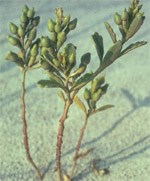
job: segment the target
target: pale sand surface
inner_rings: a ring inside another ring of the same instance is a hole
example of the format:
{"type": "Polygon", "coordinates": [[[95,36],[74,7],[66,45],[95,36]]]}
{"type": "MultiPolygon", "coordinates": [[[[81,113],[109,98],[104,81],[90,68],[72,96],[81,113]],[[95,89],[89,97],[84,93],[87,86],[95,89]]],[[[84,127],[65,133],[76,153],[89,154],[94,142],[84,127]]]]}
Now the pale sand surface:
{"type": "MultiPolygon", "coordinates": [[[[106,79],[110,86],[107,93],[101,101],[101,105],[110,103],[115,105],[115,107],[105,112],[96,115],[90,118],[81,149],[84,150],[94,147],[94,151],[84,159],[78,162],[78,169],[74,181],[149,181],[150,173],[150,81],[150,48],[149,43],[147,45],[135,50],[121,58],[104,72],[106,79]],[[109,167],[110,174],[102,178],[94,175],[89,166],[89,162],[94,159],[102,159],[96,163],[100,167],[109,167]]],[[[77,46],[78,54],[78,59],[85,52],[90,51],[92,55],[92,62],[87,70],[94,70],[97,66],[97,55],[90,36],[96,31],[100,33],[104,38],[105,50],[111,45],[111,41],[104,27],[103,22],[107,21],[113,24],[113,13],[116,11],[120,12],[126,7],[128,7],[129,1],[121,0],[105,0],[107,1],[97,0],[69,0],[65,1],[45,0],[36,1],[12,0],[0,0],[0,94],[1,98],[0,113],[0,181],[36,181],[33,170],[26,160],[22,139],[22,127],[20,119],[20,73],[18,69],[15,65],[5,61],[5,56],[8,50],[13,48],[6,42],[6,36],[8,33],[8,28],[9,22],[19,23],[19,17],[22,6],[26,3],[30,6],[34,6],[37,11],[37,14],[41,16],[41,22],[38,29],[38,34],[48,35],[46,24],[48,17],[53,17],[53,11],[55,7],[63,7],[66,14],[71,14],[73,18],[78,17],[78,26],[75,31],[71,32],[67,41],[73,43],[77,46]]],[[[32,156],[44,174],[44,181],[56,181],[54,170],[55,164],[55,154],[56,136],[59,118],[62,112],[62,102],[57,98],[55,89],[44,89],[36,88],[36,82],[45,76],[40,70],[28,73],[27,80],[27,92],[26,96],[28,124],[29,126],[29,138],[32,156]]],[[[82,113],[73,105],[66,122],[65,127],[62,162],[62,167],[69,172],[71,166],[74,149],[79,133],[79,128],[83,125],[82,117],[82,113]]],[[[144,24],[138,33],[130,42],[145,40],[150,40],[149,14],[150,1],[144,0],[140,2],[144,4],[143,10],[147,18],[144,24]]],[[[83,96],[81,91],[78,96],[83,96]]]]}

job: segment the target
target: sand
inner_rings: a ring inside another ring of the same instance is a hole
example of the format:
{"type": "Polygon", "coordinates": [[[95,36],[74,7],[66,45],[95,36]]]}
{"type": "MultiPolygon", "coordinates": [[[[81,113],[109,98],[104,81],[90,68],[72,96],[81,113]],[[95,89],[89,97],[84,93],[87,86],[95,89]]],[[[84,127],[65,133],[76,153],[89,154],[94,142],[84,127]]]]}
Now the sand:
{"type": "MultiPolygon", "coordinates": [[[[150,75],[150,47],[148,42],[148,44],[127,54],[119,59],[103,73],[109,86],[108,92],[102,99],[99,105],[112,104],[116,106],[112,109],[96,114],[90,118],[88,124],[81,150],[84,151],[91,148],[95,149],[86,158],[79,160],[77,172],[73,181],[149,181],[150,173],[150,83],[149,79],[150,75]],[[96,166],[100,168],[108,168],[110,173],[103,177],[94,175],[90,167],[91,161],[96,159],[96,166]]],[[[89,71],[96,69],[98,63],[98,59],[91,37],[94,32],[98,32],[104,37],[105,51],[113,44],[102,22],[107,21],[113,25],[113,15],[115,11],[120,12],[126,7],[128,7],[129,1],[109,0],[105,1],[99,0],[68,0],[64,1],[46,0],[36,1],[26,0],[0,0],[0,98],[0,181],[36,181],[33,169],[26,159],[22,138],[22,126],[20,118],[20,105],[21,77],[19,69],[12,63],[5,61],[5,56],[8,51],[14,49],[6,42],[6,36],[9,32],[8,28],[9,22],[19,23],[20,10],[25,3],[29,6],[34,6],[37,14],[41,16],[41,22],[38,28],[38,36],[47,35],[46,23],[48,18],[53,16],[53,10],[57,7],[63,7],[65,14],[71,14],[72,18],[78,17],[78,27],[68,36],[68,43],[71,42],[77,46],[78,55],[77,56],[78,60],[86,52],[90,51],[92,55],[92,61],[88,68],[89,71]]],[[[57,89],[45,89],[37,88],[36,82],[42,78],[46,78],[41,69],[28,73],[26,87],[27,87],[26,98],[29,140],[32,156],[44,175],[44,181],[56,181],[56,175],[54,171],[55,165],[55,153],[56,137],[58,126],[58,120],[62,113],[63,103],[56,95],[57,89]]],[[[83,114],[74,104],[69,113],[65,126],[64,141],[62,149],[62,166],[64,170],[70,171],[72,164],[72,159],[80,129],[83,123],[83,114]]],[[[146,18],[144,24],[135,37],[130,40],[130,43],[143,40],[150,40],[149,20],[150,16],[149,10],[150,2],[143,0],[143,8],[146,18]]],[[[78,94],[79,98],[83,96],[83,90],[78,94]]],[[[117,27],[114,31],[118,32],[117,27]]]]}

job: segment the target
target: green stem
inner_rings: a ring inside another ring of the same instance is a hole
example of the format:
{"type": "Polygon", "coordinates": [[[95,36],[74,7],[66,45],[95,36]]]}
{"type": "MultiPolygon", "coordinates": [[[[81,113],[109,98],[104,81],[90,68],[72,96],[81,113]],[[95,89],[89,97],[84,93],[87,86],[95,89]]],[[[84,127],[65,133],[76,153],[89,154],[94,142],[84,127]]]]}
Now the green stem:
{"type": "Polygon", "coordinates": [[[62,141],[64,129],[64,123],[67,118],[68,112],[70,107],[72,103],[71,101],[67,100],[65,104],[63,113],[59,121],[59,125],[57,137],[56,152],[56,167],[58,179],[58,181],[63,181],[62,177],[61,162],[61,153],[62,141]]]}
{"type": "Polygon", "coordinates": [[[25,97],[25,79],[27,70],[25,69],[23,69],[22,72],[22,87],[21,102],[21,107],[22,111],[21,112],[22,124],[23,140],[26,153],[27,160],[29,161],[35,170],[37,174],[38,178],[39,181],[42,181],[42,176],[39,169],[34,162],[30,154],[29,144],[28,139],[27,124],[26,117],[26,112],[25,97]]]}
{"type": "Polygon", "coordinates": [[[89,116],[89,113],[85,115],[85,120],[83,125],[81,129],[80,130],[80,135],[76,146],[76,150],[73,158],[73,165],[70,176],[72,178],[74,174],[77,163],[77,161],[79,153],[81,146],[81,142],[82,142],[85,131],[87,124],[89,116]]]}

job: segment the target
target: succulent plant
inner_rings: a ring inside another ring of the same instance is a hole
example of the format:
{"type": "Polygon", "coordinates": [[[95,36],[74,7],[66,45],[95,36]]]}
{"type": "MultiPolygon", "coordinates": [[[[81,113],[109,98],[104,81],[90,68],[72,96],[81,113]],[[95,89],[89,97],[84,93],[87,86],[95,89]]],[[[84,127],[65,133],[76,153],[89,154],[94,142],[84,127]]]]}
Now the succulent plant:
{"type": "MultiPolygon", "coordinates": [[[[92,149],[88,150],[84,153],[80,152],[81,143],[85,132],[89,117],[94,114],[108,109],[114,106],[110,104],[99,106],[99,102],[102,96],[107,93],[108,85],[105,81],[105,77],[100,73],[104,70],[119,58],[134,49],[144,45],[148,42],[145,41],[137,42],[131,44],[124,48],[126,42],[135,35],[143,23],[145,18],[144,13],[140,12],[142,5],[139,5],[139,0],[132,0],[132,1],[128,9],[124,9],[122,13],[114,13],[114,21],[121,33],[121,40],[117,35],[111,26],[108,22],[104,23],[107,30],[113,43],[105,53],[103,38],[97,31],[92,35],[92,39],[97,52],[99,65],[97,69],[93,72],[88,72],[87,68],[92,61],[90,52],[83,53],[80,58],[80,63],[77,59],[77,47],[72,43],[67,43],[68,34],[77,27],[77,18],[71,19],[71,15],[64,15],[63,8],[55,8],[55,19],[48,18],[47,27],[49,34],[36,38],[37,34],[36,26],[39,25],[40,17],[34,15],[36,14],[34,8],[29,8],[26,4],[23,8],[20,18],[20,25],[18,26],[11,22],[9,27],[11,35],[8,35],[7,39],[10,44],[19,48],[19,52],[14,52],[10,51],[7,56],[6,59],[17,64],[20,68],[22,73],[22,92],[21,99],[22,113],[23,129],[24,145],[28,161],[32,164],[37,173],[39,180],[42,180],[41,172],[34,162],[30,154],[28,139],[27,124],[25,110],[25,79],[27,71],[40,68],[47,74],[48,79],[38,81],[37,85],[43,88],[59,88],[60,90],[58,96],[63,100],[64,108],[62,115],[59,120],[59,124],[57,136],[56,153],[56,169],[58,177],[58,181],[68,181],[73,179],[78,159],[79,158],[87,155],[92,149]],[[68,116],[68,112],[74,102],[83,112],[85,117],[84,123],[80,131],[80,135],[77,143],[73,162],[73,166],[70,174],[64,172],[61,167],[61,151],[63,139],[63,134],[65,129],[64,124],[68,116]],[[76,95],[84,87],[84,92],[83,99],[81,99],[76,95]],[[89,88],[88,83],[91,83],[89,88]]],[[[96,170],[97,173],[104,175],[107,169],[105,170],[96,170]]]]}

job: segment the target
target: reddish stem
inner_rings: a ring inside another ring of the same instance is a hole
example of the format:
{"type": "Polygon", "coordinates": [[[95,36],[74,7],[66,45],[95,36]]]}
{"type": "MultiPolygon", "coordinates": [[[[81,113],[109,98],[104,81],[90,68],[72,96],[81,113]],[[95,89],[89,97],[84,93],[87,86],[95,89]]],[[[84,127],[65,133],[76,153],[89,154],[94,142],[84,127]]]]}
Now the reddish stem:
{"type": "Polygon", "coordinates": [[[42,176],[39,169],[34,162],[30,154],[30,152],[28,140],[27,124],[26,117],[26,112],[25,97],[25,82],[26,70],[23,70],[22,85],[21,103],[21,110],[22,110],[21,112],[22,124],[23,140],[26,153],[27,160],[29,161],[35,170],[37,174],[38,178],[39,181],[42,181],[42,176]]]}
{"type": "Polygon", "coordinates": [[[70,101],[66,101],[64,108],[64,110],[62,115],[59,121],[59,125],[57,138],[56,151],[56,168],[58,177],[58,181],[62,181],[62,177],[61,164],[61,149],[63,141],[62,139],[64,130],[64,123],[67,118],[69,107],[71,106],[71,102],[70,101]]]}
{"type": "Polygon", "coordinates": [[[86,114],[85,119],[85,120],[84,124],[80,130],[80,135],[77,143],[76,148],[75,154],[73,158],[73,167],[70,175],[71,179],[73,177],[77,162],[78,155],[80,150],[81,144],[84,134],[86,128],[89,115],[90,114],[86,114]]]}

